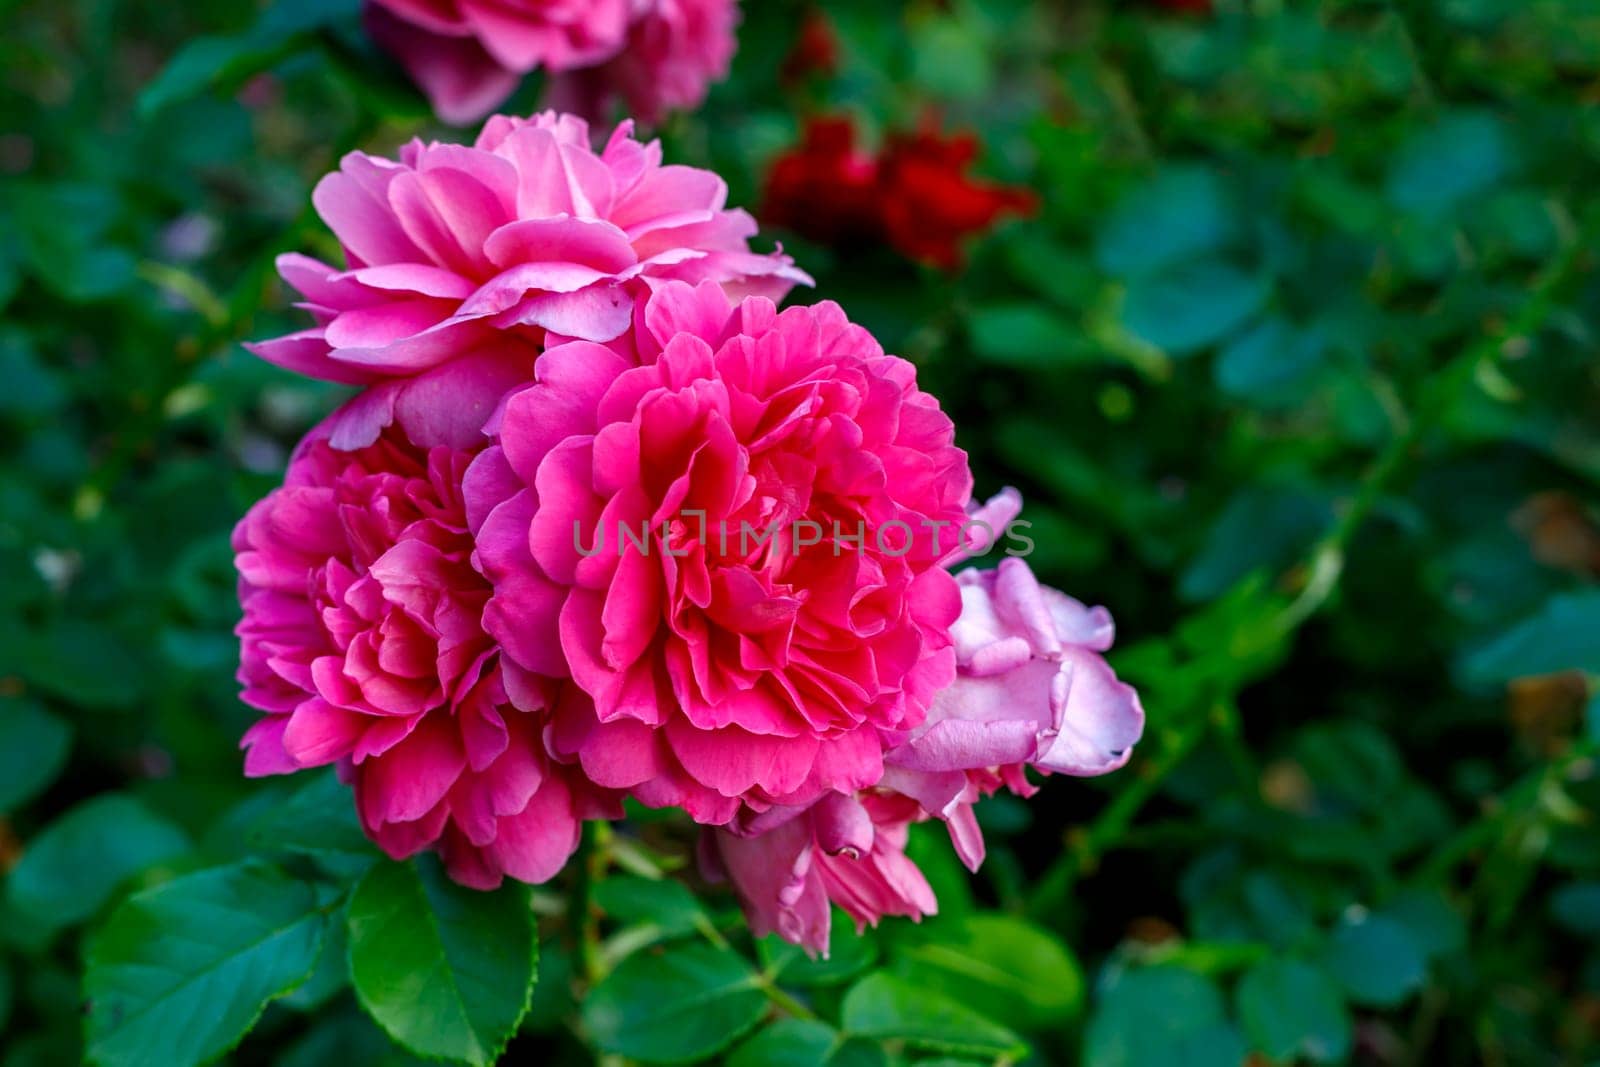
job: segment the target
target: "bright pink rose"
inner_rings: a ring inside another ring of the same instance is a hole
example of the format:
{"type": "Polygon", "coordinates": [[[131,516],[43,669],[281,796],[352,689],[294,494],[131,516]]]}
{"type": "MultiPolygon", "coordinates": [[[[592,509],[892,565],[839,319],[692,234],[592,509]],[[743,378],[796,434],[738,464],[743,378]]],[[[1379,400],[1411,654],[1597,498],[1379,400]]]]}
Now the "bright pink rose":
{"type": "Polygon", "coordinates": [[[551,79],[551,104],[600,118],[617,99],[625,102],[628,111],[645,122],[656,123],[669,111],[694,109],[704,101],[710,84],[726,77],[736,46],[735,29],[739,16],[736,0],[635,0],[636,15],[623,48],[606,63],[592,68],[572,70],[551,79]]]}
{"type": "Polygon", "coordinates": [[[994,570],[961,572],[962,614],[952,630],[959,666],[957,681],[937,693],[925,722],[885,755],[886,769],[881,785],[915,798],[929,813],[945,819],[960,857],[974,871],[983,859],[983,842],[971,810],[972,803],[1003,785],[1025,797],[1036,791],[1023,772],[1026,765],[1044,772],[1094,777],[1123,767],[1142,733],[1145,715],[1135,689],[1119,681],[1101,654],[1111,647],[1115,630],[1109,614],[1040,584],[1022,558],[1007,558],[994,570]]]}
{"type": "Polygon", "coordinates": [[[531,673],[574,681],[546,736],[553,755],[578,759],[591,780],[655,806],[680,806],[701,823],[721,824],[746,807],[805,806],[831,789],[849,793],[875,784],[882,772],[880,730],[900,734],[920,725],[936,693],[955,678],[949,629],[960,612],[959,587],[942,563],[954,554],[972,479],[948,418],[916,385],[914,367],[882,349],[832,303],[777,311],[769,299],[753,296],[734,307],[717,285],[663,284],[641,311],[636,331],[608,347],[580,340],[548,349],[537,364],[537,384],[509,396],[497,426],[500,444],[474,461],[467,492],[472,510],[489,516],[478,533],[479,562],[496,587],[484,623],[510,659],[531,673]]]}
{"type": "Polygon", "coordinates": [[[391,431],[357,452],[335,451],[319,430],[299,447],[282,486],[252,508],[233,533],[240,583],[243,700],[267,714],[244,735],[246,774],[259,776],[336,763],[353,788],[362,823],[370,836],[395,859],[437,846],[453,878],[471,886],[492,887],[505,875],[532,883],[556,874],[577,845],[581,818],[620,814],[613,800],[545,757],[533,715],[512,705],[499,651],[479,624],[490,586],[474,568],[461,487],[471,455],[444,447],[417,450],[391,431]]]}
{"type": "Polygon", "coordinates": [[[369,0],[366,10],[367,28],[379,45],[394,55],[427,95],[440,119],[462,125],[482,118],[513,93],[523,76],[536,68],[554,72],[593,65],[612,57],[622,48],[631,14],[632,0],[369,0]]]}
{"type": "Polygon", "coordinates": [[[889,914],[917,919],[937,912],[937,901],[923,874],[904,853],[910,823],[926,817],[915,803],[902,796],[874,792],[856,798],[833,792],[800,813],[773,812],[754,826],[711,829],[702,837],[700,856],[702,871],[710,879],[730,881],[740,898],[753,933],[759,937],[774,932],[814,954],[827,955],[831,922],[830,902],[840,905],[862,928],[889,914]]]}
{"type": "Polygon", "coordinates": [[[279,257],[279,270],[318,322],[314,328],[251,346],[261,358],[312,377],[368,387],[330,428],[333,447],[350,450],[373,443],[384,426],[398,423],[417,444],[469,448],[479,441],[483,424],[507,388],[527,381],[547,334],[609,342],[627,329],[646,283],[668,278],[723,283],[734,296],[754,292],[777,300],[805,277],[786,256],[752,253],[747,242],[757,229],[748,213],[726,209],[726,185],[711,171],[662,164],[659,142],[639,143],[623,122],[599,154],[591,150],[587,125],[576,117],[548,112],[526,121],[495,117],[472,146],[414,141],[402,149],[399,162],[352,152],[314,191],[314,204],[343,246],[347,267],[341,270],[297,253],[279,257]]]}

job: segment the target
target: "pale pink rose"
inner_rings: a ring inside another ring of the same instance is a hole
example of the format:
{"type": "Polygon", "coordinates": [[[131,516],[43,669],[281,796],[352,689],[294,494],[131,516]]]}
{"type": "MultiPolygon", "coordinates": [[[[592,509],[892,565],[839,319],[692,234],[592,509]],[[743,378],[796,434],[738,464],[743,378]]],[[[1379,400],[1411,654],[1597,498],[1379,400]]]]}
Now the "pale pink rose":
{"type": "Polygon", "coordinates": [[[461,487],[471,454],[442,447],[415,449],[391,430],[362,450],[337,452],[319,429],[297,449],[283,486],[253,507],[233,532],[243,617],[239,627],[243,700],[266,714],[244,736],[246,774],[255,777],[336,763],[351,786],[366,833],[395,859],[435,846],[455,879],[475,887],[493,887],[505,876],[536,883],[556,874],[576,847],[582,818],[621,814],[612,798],[545,757],[532,709],[512,705],[499,651],[479,623],[491,589],[474,567],[461,487]]]}
{"type": "Polygon", "coordinates": [[[926,817],[914,802],[897,795],[873,792],[854,797],[832,792],[801,812],[774,809],[751,826],[733,825],[705,832],[700,843],[701,870],[709,879],[731,881],[756,937],[773,932],[815,954],[827,956],[831,923],[830,902],[838,905],[856,921],[859,930],[889,914],[917,919],[937,913],[937,900],[926,879],[904,852],[910,823],[926,817]]]}
{"type": "Polygon", "coordinates": [[[314,190],[313,203],[343,247],[346,266],[340,269],[300,254],[287,254],[277,260],[284,279],[303,295],[316,327],[249,347],[265,360],[312,377],[368,387],[330,427],[333,447],[347,450],[371,444],[385,426],[397,423],[416,444],[470,448],[480,441],[483,423],[508,388],[527,381],[548,335],[608,342],[627,330],[647,283],[667,279],[720,282],[734,295],[756,292],[776,300],[808,278],[780,254],[756,254],[748,246],[757,226],[746,212],[726,208],[726,185],[713,172],[682,166],[662,166],[660,143],[633,140],[628,122],[617,127],[600,153],[593,151],[584,121],[548,111],[528,121],[496,117],[487,123],[474,146],[411,141],[394,161],[354,152],[314,190]]]}
{"type": "Polygon", "coordinates": [[[929,813],[947,820],[960,858],[974,871],[983,858],[983,842],[970,808],[973,802],[1003,785],[1024,796],[1034,793],[1023,768],[1077,776],[1099,776],[1124,766],[1143,731],[1144,713],[1136,690],[1119,680],[1101,655],[1111,647],[1115,631],[1110,614],[1040,584],[1022,558],[1007,558],[994,570],[966,570],[959,575],[963,611],[951,631],[959,666],[957,679],[937,694],[925,721],[885,755],[886,770],[880,786],[914,797],[929,813]]]}
{"type": "Polygon", "coordinates": [[[482,119],[513,92],[524,75],[538,68],[552,73],[591,65],[613,58],[623,46],[633,8],[632,0],[369,0],[365,12],[368,30],[379,45],[396,57],[429,99],[440,119],[461,125],[482,119]]]}
{"type": "Polygon", "coordinates": [[[953,426],[930,395],[918,390],[912,365],[888,355],[832,303],[784,310],[760,296],[732,305],[718,285],[667,282],[641,307],[635,331],[609,346],[579,341],[550,348],[536,365],[537,384],[509,396],[496,422],[499,444],[480,455],[468,477],[468,506],[487,517],[477,534],[480,565],[496,587],[483,621],[511,661],[533,674],[571,680],[545,738],[554,756],[578,759],[590,779],[657,807],[678,806],[702,823],[725,824],[743,809],[807,805],[832,789],[848,794],[875,784],[882,773],[880,730],[903,734],[921,723],[936,693],[955,678],[950,629],[960,610],[958,584],[942,564],[952,557],[972,485],[966,457],[953,443],[953,426]]]}
{"type": "Polygon", "coordinates": [[[619,99],[630,113],[645,122],[658,123],[668,111],[694,109],[704,101],[710,85],[726,77],[736,48],[735,30],[739,17],[736,0],[634,0],[635,15],[624,47],[612,58],[598,66],[570,70],[551,79],[551,105],[602,118],[619,99]]]}

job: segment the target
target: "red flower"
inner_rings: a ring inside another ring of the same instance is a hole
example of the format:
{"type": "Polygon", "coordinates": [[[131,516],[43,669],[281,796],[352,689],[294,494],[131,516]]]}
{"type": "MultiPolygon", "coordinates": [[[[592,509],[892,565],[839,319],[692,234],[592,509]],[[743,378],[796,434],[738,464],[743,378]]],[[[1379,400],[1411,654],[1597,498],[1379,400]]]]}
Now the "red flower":
{"type": "Polygon", "coordinates": [[[877,184],[877,162],[855,146],[855,130],[849,117],[813,118],[807,122],[800,145],[777,159],[769,172],[761,216],[770,223],[784,226],[823,243],[841,247],[881,239],[877,184]]]}
{"type": "Polygon", "coordinates": [[[793,47],[780,68],[780,81],[786,85],[802,84],[810,75],[830,76],[837,72],[839,59],[838,41],[830,21],[819,9],[812,9],[805,17],[793,47]]]}
{"type": "Polygon", "coordinates": [[[889,243],[911,258],[948,269],[956,268],[961,258],[961,241],[967,235],[989,229],[1003,213],[1030,214],[1036,207],[1036,197],[1028,190],[974,180],[965,173],[977,154],[978,142],[971,133],[944,140],[931,131],[891,138],[879,166],[883,221],[889,243]]]}
{"type": "Polygon", "coordinates": [[[883,241],[913,260],[948,269],[959,266],[963,239],[992,226],[1003,213],[1028,214],[1036,208],[1036,197],[1028,190],[977,180],[965,173],[978,153],[978,141],[969,133],[946,139],[931,131],[891,137],[879,158],[868,156],[855,145],[855,130],[849,118],[810,119],[800,145],[775,161],[768,178],[762,218],[834,247],[883,241]]]}

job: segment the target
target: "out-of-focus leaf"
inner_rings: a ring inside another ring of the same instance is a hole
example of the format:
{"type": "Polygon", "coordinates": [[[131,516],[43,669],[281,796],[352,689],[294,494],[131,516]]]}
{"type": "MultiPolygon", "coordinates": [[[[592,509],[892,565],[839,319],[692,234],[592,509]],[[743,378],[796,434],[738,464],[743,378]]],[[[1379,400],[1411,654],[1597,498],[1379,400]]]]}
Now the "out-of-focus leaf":
{"type": "Polygon", "coordinates": [[[181,830],[128,795],[107,792],[87,800],[54,821],[27,844],[22,857],[7,879],[9,904],[19,913],[46,926],[57,927],[87,919],[105,904],[120,883],[146,868],[185,853],[189,842],[181,830]]]}
{"type": "Polygon", "coordinates": [[[1561,926],[1578,935],[1590,938],[1600,938],[1600,881],[1584,881],[1568,883],[1558,888],[1552,895],[1550,903],[1550,914],[1561,926]]]}
{"type": "Polygon", "coordinates": [[[1426,976],[1425,956],[1408,929],[1394,920],[1380,915],[1359,914],[1347,917],[1335,928],[1326,950],[1324,963],[1352,1000],[1361,1004],[1379,1007],[1393,1007],[1403,1002],[1421,986],[1426,976]]]}
{"type": "Polygon", "coordinates": [[[1096,252],[1100,265],[1111,274],[1129,277],[1150,274],[1221,248],[1234,233],[1235,215],[1222,181],[1215,173],[1199,167],[1181,167],[1164,171],[1131,191],[1118,203],[1097,237],[1096,252]]]}
{"type": "Polygon", "coordinates": [[[1473,112],[1448,114],[1435,123],[1418,129],[1395,157],[1387,178],[1387,193],[1392,203],[1404,211],[1427,215],[1447,214],[1458,202],[1493,185],[1511,165],[1511,146],[1499,120],[1488,114],[1473,112]]]}
{"type": "Polygon", "coordinates": [[[1087,345],[1080,329],[1049,309],[1036,304],[1021,303],[991,305],[974,309],[967,319],[973,352],[983,359],[1013,367],[1045,369],[1083,361],[1087,345]]]}
{"type": "Polygon", "coordinates": [[[923,19],[913,24],[909,42],[913,79],[935,96],[953,100],[981,97],[990,85],[992,51],[970,20],[936,16],[923,19]]]}
{"type": "Polygon", "coordinates": [[[30,700],[0,698],[0,815],[25,803],[52,783],[64,764],[71,745],[72,729],[67,723],[30,700]]]}
{"type": "Polygon", "coordinates": [[[1074,958],[1055,936],[1026,921],[1002,915],[977,914],[937,923],[896,940],[895,970],[912,985],[945,995],[991,1019],[1022,1030],[1044,1030],[1061,1025],[1082,1010],[1083,982],[1074,958]]]}
{"type": "Polygon", "coordinates": [[[22,647],[0,650],[0,663],[15,656],[15,671],[41,691],[85,708],[125,708],[137,702],[143,692],[146,664],[129,648],[130,643],[109,621],[68,618],[30,634],[22,647]]]}
{"type": "Polygon", "coordinates": [[[279,0],[265,11],[255,26],[239,35],[198,37],[188,42],[170,59],[159,75],[138,94],[138,111],[147,119],[169,106],[191,98],[220,83],[235,84],[278,63],[293,47],[295,38],[333,22],[356,14],[360,4],[351,0],[279,0]]]}
{"type": "Polygon", "coordinates": [[[1083,1047],[1085,1067],[1166,1067],[1175,1063],[1189,1067],[1236,1067],[1246,1058],[1246,1044],[1236,1028],[1226,1020],[1221,993],[1207,977],[1176,967],[1164,966],[1128,971],[1118,976],[1103,992],[1091,1016],[1083,1047]]]}
{"type": "Polygon", "coordinates": [[[1427,958],[1432,959],[1460,952],[1467,945],[1467,928],[1463,916],[1439,891],[1421,888],[1407,888],[1386,901],[1378,913],[1404,926],[1414,942],[1427,958]]]}
{"type": "Polygon", "coordinates": [[[1209,259],[1190,263],[1130,284],[1122,302],[1121,321],[1125,328],[1143,341],[1176,356],[1190,355],[1218,342],[1249,322],[1265,305],[1272,291],[1269,280],[1220,260],[1209,259]]]}
{"type": "Polygon", "coordinates": [[[1016,1034],[964,1005],[892,975],[880,972],[870,975],[851,988],[844,998],[841,1021],[844,1030],[853,1035],[881,1040],[900,1040],[913,1047],[932,1051],[986,1057],[1020,1057],[1027,1047],[1016,1034]]]}
{"type": "Polygon", "coordinates": [[[212,1060],[236,1043],[251,1026],[267,1002],[298,985],[311,973],[320,950],[325,921],[310,887],[265,866],[249,863],[192,874],[139,894],[120,905],[90,942],[85,986],[88,1008],[89,1059],[102,1067],[142,1067],[154,1063],[183,1067],[212,1060]]]}
{"type": "Polygon", "coordinates": [[[537,942],[526,888],[511,882],[492,894],[467,889],[449,880],[436,860],[424,858],[409,864],[381,863],[370,870],[352,894],[348,914],[351,978],[361,1005],[399,1044],[422,1056],[444,1058],[483,1067],[494,1062],[526,1012],[536,975],[537,942]]]}
{"type": "Polygon", "coordinates": [[[1538,613],[1467,656],[1462,664],[1462,673],[1468,684],[1483,685],[1501,684],[1515,678],[1571,670],[1600,671],[1600,591],[1591,590],[1553,596],[1538,613]]]}
{"type": "Polygon", "coordinates": [[[1201,549],[1183,573],[1178,590],[1187,600],[1198,601],[1213,598],[1257,568],[1279,569],[1300,558],[1332,521],[1332,509],[1326,498],[1309,491],[1288,487],[1259,486],[1246,488],[1236,494],[1216,520],[1201,549]]]}
{"type": "Polygon", "coordinates": [[[836,985],[854,977],[875,963],[879,956],[876,933],[869,929],[858,933],[854,922],[841,910],[835,909],[831,918],[828,955],[812,960],[798,947],[774,934],[760,940],[756,945],[762,962],[766,967],[776,969],[781,982],[787,985],[820,986],[836,985]]]}
{"type": "Polygon", "coordinates": [[[693,932],[705,917],[705,910],[682,883],[668,879],[654,880],[630,876],[614,876],[599,883],[595,888],[595,902],[614,921],[631,924],[652,924],[660,928],[664,936],[678,936],[693,932]]]}
{"type": "Polygon", "coordinates": [[[727,1059],[727,1067],[884,1067],[888,1061],[880,1046],[865,1041],[846,1038],[825,1023],[811,1020],[783,1019],[761,1030],[731,1053],[727,1059]]]}
{"type": "Polygon", "coordinates": [[[66,402],[67,392],[59,376],[41,362],[27,335],[17,328],[0,331],[0,380],[8,385],[0,394],[0,415],[30,420],[41,419],[58,410],[66,402]]]}
{"type": "Polygon", "coordinates": [[[675,1063],[703,1059],[727,1047],[757,1024],[766,1011],[766,997],[757,987],[758,977],[745,960],[728,950],[697,943],[686,943],[630,956],[590,991],[581,1008],[585,1026],[601,1049],[649,1063],[675,1063]]]}
{"type": "Polygon", "coordinates": [[[1283,318],[1272,317],[1236,338],[1221,351],[1215,366],[1215,377],[1218,387],[1227,394],[1247,398],[1264,398],[1277,395],[1304,381],[1307,375],[1321,365],[1327,350],[1326,340],[1320,330],[1299,328],[1283,318]]]}
{"type": "Polygon", "coordinates": [[[1299,1057],[1320,1063],[1341,1061],[1348,1055],[1351,1041],[1351,1021],[1338,985],[1321,969],[1296,959],[1269,959],[1251,969],[1241,980],[1236,994],[1240,1020],[1254,1047],[1275,1061],[1289,1061],[1299,1057]]]}
{"type": "Polygon", "coordinates": [[[37,280],[64,299],[75,302],[91,302],[111,297],[133,283],[136,263],[129,252],[105,240],[106,231],[112,226],[120,210],[115,190],[109,186],[64,182],[20,184],[14,191],[17,206],[16,215],[23,254],[37,280]]]}

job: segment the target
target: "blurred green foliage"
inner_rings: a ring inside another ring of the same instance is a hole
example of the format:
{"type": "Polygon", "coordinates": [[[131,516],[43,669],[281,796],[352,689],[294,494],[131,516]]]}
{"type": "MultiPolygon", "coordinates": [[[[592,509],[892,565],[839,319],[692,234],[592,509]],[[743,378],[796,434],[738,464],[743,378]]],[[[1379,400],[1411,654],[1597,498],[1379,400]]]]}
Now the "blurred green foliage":
{"type": "Polygon", "coordinates": [[[251,717],[235,700],[230,524],[279,477],[289,446],[340,394],[251,360],[237,344],[297,325],[271,275],[274,252],[331,244],[308,207],[310,186],[351,146],[383,150],[430,128],[417,96],[362,39],[352,3],[194,4],[20,0],[0,41],[0,1066],[229,1061],[302,1067],[413,1062],[405,1051],[489,1063],[509,1035],[506,1062],[683,1061],[726,1055],[729,1064],[1080,1063],[1095,1067],[1257,1062],[1567,1064],[1600,1058],[1600,589],[1600,276],[1600,7],[1591,0],[1218,0],[1211,15],[1103,0],[843,0],[823,5],[841,42],[838,70],[792,85],[778,78],[807,6],[750,0],[733,79],[662,132],[670,157],[724,173],[736,203],[757,204],[763,171],[811,113],[849,112],[873,139],[927,119],[979,132],[991,176],[1037,190],[1042,211],[975,243],[966,270],[946,276],[874,248],[843,254],[779,234],[829,297],[912,360],[955,417],[984,489],[1023,488],[1045,580],[1117,613],[1119,670],[1143,689],[1150,729],[1131,767],[1101,782],[1054,781],[1027,805],[1002,797],[980,805],[991,858],[969,879],[931,826],[911,846],[942,901],[938,918],[855,936],[842,920],[828,962],[747,935],[727,895],[681,889],[693,837],[680,822],[645,817],[597,835],[561,883],[466,900],[427,863],[377,866],[334,779],[246,783],[234,745],[251,717]]]}

